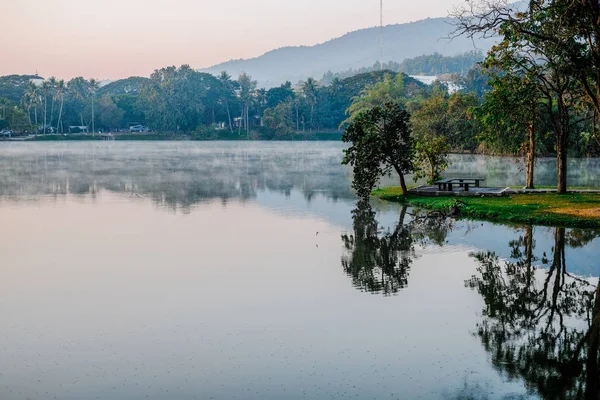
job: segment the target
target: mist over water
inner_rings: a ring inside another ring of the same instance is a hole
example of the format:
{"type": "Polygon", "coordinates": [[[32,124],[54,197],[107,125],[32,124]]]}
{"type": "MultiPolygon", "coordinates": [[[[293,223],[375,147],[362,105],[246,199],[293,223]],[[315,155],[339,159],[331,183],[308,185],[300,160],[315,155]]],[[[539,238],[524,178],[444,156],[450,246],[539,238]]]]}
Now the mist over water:
{"type": "MultiPolygon", "coordinates": [[[[600,274],[596,257],[600,251],[600,232],[552,227],[508,226],[478,221],[419,219],[421,211],[381,202],[358,203],[351,189],[351,170],[341,165],[342,143],[206,143],[156,143],[11,143],[0,147],[0,261],[1,268],[0,393],[1,399],[282,399],[411,398],[434,399],[475,398],[583,398],[595,377],[590,365],[596,350],[581,340],[591,333],[588,317],[600,274]]],[[[448,175],[479,175],[495,186],[518,185],[523,172],[513,158],[456,155],[448,175]]],[[[596,186],[597,159],[570,160],[571,185],[596,186]]],[[[553,185],[553,160],[538,161],[538,185],[553,185]]]]}

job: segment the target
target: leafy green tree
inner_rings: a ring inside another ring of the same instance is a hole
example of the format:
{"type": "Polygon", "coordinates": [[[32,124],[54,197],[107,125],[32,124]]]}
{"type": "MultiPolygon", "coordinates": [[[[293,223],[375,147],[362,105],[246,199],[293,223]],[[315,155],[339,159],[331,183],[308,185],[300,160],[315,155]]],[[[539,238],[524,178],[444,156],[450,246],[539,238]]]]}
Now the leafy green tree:
{"type": "Polygon", "coordinates": [[[484,100],[480,107],[475,110],[476,117],[483,123],[484,129],[482,136],[490,144],[497,146],[503,151],[508,151],[512,153],[526,153],[527,157],[526,170],[526,186],[534,189],[534,174],[536,151],[537,135],[536,128],[539,124],[541,94],[536,83],[535,77],[504,72],[493,77],[490,82],[492,89],[484,96],[484,100]]]}
{"type": "Polygon", "coordinates": [[[359,197],[368,198],[370,194],[380,177],[394,170],[399,176],[400,184],[403,194],[407,194],[407,189],[404,175],[413,171],[414,151],[411,138],[410,115],[399,104],[390,102],[382,106],[377,106],[371,109],[360,111],[355,115],[343,134],[343,141],[351,145],[345,152],[343,163],[351,165],[354,171],[353,186],[359,197]]]}
{"type": "Polygon", "coordinates": [[[478,145],[478,137],[481,131],[481,125],[477,119],[473,116],[473,111],[480,103],[479,98],[473,93],[468,93],[456,92],[451,94],[448,100],[447,117],[448,128],[447,137],[448,143],[454,151],[473,151],[477,149],[478,145]]]}
{"type": "Polygon", "coordinates": [[[288,81],[278,87],[272,88],[267,91],[266,96],[266,108],[273,108],[280,104],[288,101],[294,98],[295,94],[292,88],[292,83],[288,81]]]}
{"type": "Polygon", "coordinates": [[[383,76],[383,80],[368,86],[361,90],[360,94],[352,99],[352,103],[349,107],[346,112],[349,116],[345,123],[351,122],[355,116],[359,115],[361,111],[369,110],[375,107],[380,107],[387,103],[393,102],[398,103],[404,101],[404,80],[403,75],[399,74],[394,77],[391,74],[387,73],[383,76]]]}
{"type": "Polygon", "coordinates": [[[288,101],[279,104],[273,108],[269,108],[265,110],[263,119],[265,126],[277,136],[284,136],[292,134],[294,131],[294,107],[292,99],[288,99],[288,101]]]}
{"type": "Polygon", "coordinates": [[[448,121],[447,117],[448,107],[448,101],[447,94],[441,90],[435,90],[432,96],[428,99],[420,103],[412,113],[411,121],[413,130],[413,139],[415,143],[416,154],[415,165],[415,179],[427,177],[428,183],[433,183],[441,177],[441,173],[448,167],[448,155],[450,148],[447,138],[448,134],[448,121]]]}
{"type": "Polygon", "coordinates": [[[97,105],[97,111],[99,115],[99,124],[103,129],[108,130],[122,126],[123,124],[125,112],[118,107],[111,96],[103,96],[98,100],[97,105]]]}

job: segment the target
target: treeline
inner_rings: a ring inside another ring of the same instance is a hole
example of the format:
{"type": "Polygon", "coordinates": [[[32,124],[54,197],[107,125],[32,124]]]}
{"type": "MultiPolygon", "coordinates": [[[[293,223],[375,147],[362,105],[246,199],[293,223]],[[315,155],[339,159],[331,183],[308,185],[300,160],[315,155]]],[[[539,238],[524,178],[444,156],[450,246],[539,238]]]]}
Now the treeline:
{"type": "MultiPolygon", "coordinates": [[[[383,69],[395,72],[401,72],[410,75],[418,75],[435,76],[451,74],[465,74],[476,64],[480,62],[484,59],[483,53],[479,51],[472,51],[454,56],[444,56],[438,53],[430,54],[407,59],[400,63],[392,61],[383,64],[383,69]]],[[[337,73],[327,72],[322,78],[322,82],[326,83],[330,83],[336,78],[342,79],[359,74],[364,73],[381,70],[380,62],[376,62],[370,67],[365,67],[357,69],[351,69],[337,73]]]]}
{"type": "MultiPolygon", "coordinates": [[[[12,88],[12,99],[0,98],[0,128],[10,128],[17,132],[42,133],[72,133],[77,131],[102,132],[122,130],[134,125],[144,125],[157,132],[181,133],[214,140],[219,137],[266,139],[289,137],[299,133],[322,132],[339,132],[341,123],[347,118],[346,111],[354,98],[366,88],[383,80],[384,73],[379,71],[336,80],[328,85],[320,85],[313,77],[295,86],[288,82],[271,89],[257,88],[257,83],[247,73],[234,78],[224,72],[217,76],[196,71],[186,65],[179,67],[168,67],[157,70],[148,78],[132,77],[100,87],[98,81],[78,77],[67,82],[53,78],[37,82],[20,78],[18,88],[12,88]],[[19,101],[14,100],[20,89],[22,95],[19,101]]],[[[430,87],[405,75],[400,75],[409,97],[416,100],[428,97],[431,91],[430,87]]]]}

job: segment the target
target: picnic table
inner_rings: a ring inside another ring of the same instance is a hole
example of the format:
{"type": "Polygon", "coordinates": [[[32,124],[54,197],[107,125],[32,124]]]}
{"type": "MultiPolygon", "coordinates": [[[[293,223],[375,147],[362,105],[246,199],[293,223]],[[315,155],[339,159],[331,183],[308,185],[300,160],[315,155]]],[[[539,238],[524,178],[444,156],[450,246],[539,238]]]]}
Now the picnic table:
{"type": "Polygon", "coordinates": [[[437,184],[440,191],[453,191],[453,185],[458,185],[466,191],[469,191],[469,186],[472,185],[475,187],[480,187],[480,182],[485,181],[485,178],[451,178],[449,179],[445,179],[434,182],[437,184]]]}

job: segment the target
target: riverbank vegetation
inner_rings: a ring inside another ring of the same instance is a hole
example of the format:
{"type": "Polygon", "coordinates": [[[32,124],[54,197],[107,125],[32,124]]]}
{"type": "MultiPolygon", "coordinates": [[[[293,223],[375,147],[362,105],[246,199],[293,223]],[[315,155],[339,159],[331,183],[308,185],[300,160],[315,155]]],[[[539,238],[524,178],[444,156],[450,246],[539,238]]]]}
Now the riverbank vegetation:
{"type": "Polygon", "coordinates": [[[447,212],[454,209],[458,216],[487,220],[494,222],[503,222],[522,223],[540,225],[591,228],[600,228],[600,193],[572,193],[564,195],[553,193],[520,194],[498,197],[462,197],[458,198],[451,196],[428,197],[411,194],[403,195],[400,187],[391,187],[389,188],[377,189],[372,192],[373,196],[387,201],[403,203],[435,211],[447,212]]]}
{"type": "Polygon", "coordinates": [[[373,90],[366,91],[350,106],[350,124],[342,140],[352,143],[344,161],[354,167],[353,187],[360,194],[370,194],[376,183],[374,176],[381,176],[401,163],[406,166],[399,175],[402,194],[407,195],[403,174],[414,172],[416,177],[426,177],[430,184],[439,179],[448,164],[448,152],[460,150],[495,151],[526,155],[526,188],[534,188],[535,161],[539,154],[555,153],[557,162],[557,192],[562,195],[568,191],[568,155],[597,154],[600,144],[598,120],[600,113],[600,11],[596,0],[585,0],[579,2],[535,0],[528,4],[472,0],[456,12],[456,36],[499,35],[499,43],[490,50],[482,63],[470,71],[472,82],[478,82],[477,88],[466,94],[460,92],[450,95],[446,87],[434,85],[430,95],[418,102],[408,100],[400,96],[389,96],[390,92],[373,90]],[[411,114],[410,125],[397,131],[396,138],[406,138],[402,154],[397,153],[395,158],[386,158],[382,167],[366,161],[375,153],[388,151],[397,145],[387,131],[385,118],[369,120],[365,118],[370,111],[355,104],[366,104],[380,111],[389,108],[390,101],[400,104],[411,114]],[[354,134],[358,130],[364,132],[363,136],[354,134]]]}

